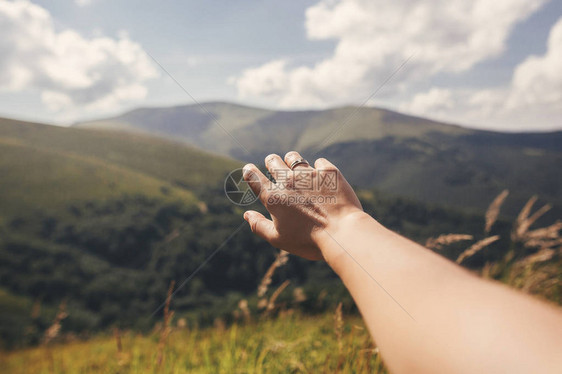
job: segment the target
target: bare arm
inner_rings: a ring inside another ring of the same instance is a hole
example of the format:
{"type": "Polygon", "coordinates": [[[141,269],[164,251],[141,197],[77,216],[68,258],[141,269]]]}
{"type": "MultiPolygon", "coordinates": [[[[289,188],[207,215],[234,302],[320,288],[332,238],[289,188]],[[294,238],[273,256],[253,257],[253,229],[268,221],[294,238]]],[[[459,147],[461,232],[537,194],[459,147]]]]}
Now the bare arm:
{"type": "MultiPolygon", "coordinates": [[[[284,180],[287,185],[280,189],[251,164],[245,167],[245,177],[271,214],[272,221],[255,211],[248,211],[244,216],[254,232],[275,246],[309,259],[324,259],[342,279],[356,302],[387,365],[393,373],[525,372],[562,373],[562,314],[559,309],[509,289],[501,284],[480,279],[448,260],[385,228],[365,213],[353,191],[336,167],[324,159],[316,160],[315,168],[300,164],[294,171],[310,173],[315,181],[323,171],[336,171],[338,186],[335,191],[324,187],[311,191],[298,189],[292,178],[284,180]],[[275,194],[290,197],[295,204],[290,204],[287,199],[275,199],[275,194]],[[336,201],[324,199],[320,202],[319,196],[336,196],[336,201]]],[[[285,158],[285,163],[277,154],[266,157],[266,165],[274,177],[284,177],[289,165],[301,155],[291,151],[285,158]]]]}

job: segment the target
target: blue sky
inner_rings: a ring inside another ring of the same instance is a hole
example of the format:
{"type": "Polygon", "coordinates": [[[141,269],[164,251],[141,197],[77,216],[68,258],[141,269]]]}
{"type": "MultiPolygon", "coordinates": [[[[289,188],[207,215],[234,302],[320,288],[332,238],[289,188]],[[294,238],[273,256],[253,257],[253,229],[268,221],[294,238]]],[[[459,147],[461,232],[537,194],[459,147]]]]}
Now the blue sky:
{"type": "Polygon", "coordinates": [[[0,0],[0,29],[4,30],[0,52],[0,115],[60,124],[119,113],[138,106],[165,106],[193,102],[152,60],[152,56],[199,101],[221,100],[282,109],[307,109],[361,103],[410,56],[408,62],[367,104],[479,128],[514,131],[562,129],[562,39],[562,2],[555,0],[477,0],[470,2],[462,0],[393,1],[373,0],[324,0],[285,2],[223,1],[70,0],[48,1],[0,0]]]}

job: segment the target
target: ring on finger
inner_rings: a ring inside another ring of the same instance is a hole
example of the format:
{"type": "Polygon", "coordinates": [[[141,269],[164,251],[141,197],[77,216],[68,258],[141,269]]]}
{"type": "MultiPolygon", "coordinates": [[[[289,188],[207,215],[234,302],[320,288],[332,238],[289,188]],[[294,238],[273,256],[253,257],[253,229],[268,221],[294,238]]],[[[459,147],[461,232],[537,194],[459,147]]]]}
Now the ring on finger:
{"type": "Polygon", "coordinates": [[[298,158],[290,164],[289,168],[292,170],[294,170],[295,167],[299,165],[304,164],[308,166],[310,165],[308,161],[303,158],[298,158]]]}

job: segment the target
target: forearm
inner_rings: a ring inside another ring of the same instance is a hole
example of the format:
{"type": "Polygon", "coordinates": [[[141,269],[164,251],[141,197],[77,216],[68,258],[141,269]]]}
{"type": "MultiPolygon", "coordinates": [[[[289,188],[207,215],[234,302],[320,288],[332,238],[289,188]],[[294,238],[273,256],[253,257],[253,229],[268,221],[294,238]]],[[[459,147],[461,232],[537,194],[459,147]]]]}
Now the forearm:
{"type": "Polygon", "coordinates": [[[388,230],[364,214],[355,214],[352,218],[339,223],[337,227],[328,227],[321,237],[320,246],[327,261],[342,279],[354,298],[387,364],[393,372],[463,372],[492,371],[513,372],[548,371],[548,365],[562,364],[556,357],[562,347],[559,336],[562,332],[562,318],[559,312],[547,305],[493,283],[479,279],[446,259],[388,230]],[[519,355],[514,352],[523,351],[525,355],[519,355]]]}

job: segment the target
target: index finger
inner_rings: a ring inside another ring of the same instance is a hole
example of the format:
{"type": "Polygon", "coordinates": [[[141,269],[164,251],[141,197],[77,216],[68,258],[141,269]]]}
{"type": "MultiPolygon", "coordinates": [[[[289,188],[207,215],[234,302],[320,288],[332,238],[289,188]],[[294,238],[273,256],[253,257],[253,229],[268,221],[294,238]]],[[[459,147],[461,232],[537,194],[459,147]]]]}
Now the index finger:
{"type": "Polygon", "coordinates": [[[250,187],[256,196],[258,196],[261,202],[266,206],[267,196],[267,192],[273,190],[273,185],[271,181],[253,164],[246,164],[243,169],[243,177],[250,187]]]}

